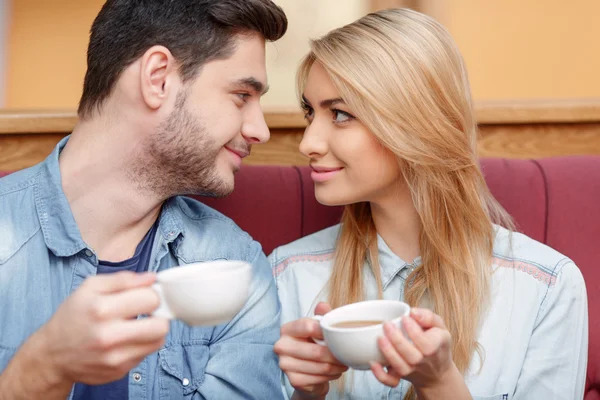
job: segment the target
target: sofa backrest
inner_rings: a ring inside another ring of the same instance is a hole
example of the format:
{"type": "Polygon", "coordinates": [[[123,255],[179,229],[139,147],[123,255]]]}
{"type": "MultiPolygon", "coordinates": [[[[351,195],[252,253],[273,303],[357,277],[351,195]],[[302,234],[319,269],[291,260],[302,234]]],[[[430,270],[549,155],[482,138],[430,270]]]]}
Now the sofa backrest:
{"type": "MultiPolygon", "coordinates": [[[[589,356],[587,376],[586,400],[600,399],[600,274],[600,167],[600,157],[563,157],[534,160],[483,159],[481,163],[486,180],[493,194],[515,220],[520,231],[539,241],[547,244],[573,259],[582,271],[586,281],[589,305],[589,356]]],[[[340,207],[325,207],[315,202],[313,185],[308,167],[287,167],[253,166],[242,168],[236,179],[236,189],[232,195],[223,199],[201,199],[206,203],[234,219],[239,225],[261,243],[267,255],[275,247],[339,222],[341,211],[340,207]]]]}
{"type": "MultiPolygon", "coordinates": [[[[547,244],[573,259],[581,269],[586,281],[589,303],[589,330],[590,334],[587,391],[585,400],[600,399],[600,270],[597,266],[600,260],[600,157],[563,157],[534,160],[482,159],[482,168],[489,187],[496,198],[514,218],[520,230],[535,239],[547,244]]],[[[202,201],[229,216],[263,245],[264,251],[268,254],[273,248],[337,223],[341,214],[341,207],[324,207],[315,201],[313,184],[310,178],[310,170],[305,167],[246,166],[237,174],[235,193],[224,199],[201,198],[202,201]]]]}

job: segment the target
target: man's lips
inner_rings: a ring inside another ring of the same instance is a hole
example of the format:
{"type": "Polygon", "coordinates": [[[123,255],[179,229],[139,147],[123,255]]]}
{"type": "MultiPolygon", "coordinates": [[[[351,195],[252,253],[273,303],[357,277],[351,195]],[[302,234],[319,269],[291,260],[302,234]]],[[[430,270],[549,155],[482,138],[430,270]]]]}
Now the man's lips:
{"type": "Polygon", "coordinates": [[[249,149],[236,149],[226,146],[224,146],[227,150],[235,154],[241,158],[242,159],[248,156],[250,153],[249,149]]]}

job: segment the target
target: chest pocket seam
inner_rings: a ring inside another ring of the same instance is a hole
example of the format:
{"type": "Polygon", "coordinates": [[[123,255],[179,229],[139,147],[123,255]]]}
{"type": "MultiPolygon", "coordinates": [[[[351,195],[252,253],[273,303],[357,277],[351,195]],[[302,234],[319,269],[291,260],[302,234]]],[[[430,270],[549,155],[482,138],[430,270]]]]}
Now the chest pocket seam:
{"type": "MultiPolygon", "coordinates": [[[[193,393],[201,386],[205,379],[206,367],[209,357],[209,347],[204,340],[187,341],[186,344],[170,345],[159,351],[160,367],[169,375],[175,378],[179,381],[179,385],[183,388],[183,394],[188,395],[193,393]],[[184,379],[190,380],[188,385],[183,385],[184,379]]],[[[161,388],[165,387],[161,382],[161,388]]]]}

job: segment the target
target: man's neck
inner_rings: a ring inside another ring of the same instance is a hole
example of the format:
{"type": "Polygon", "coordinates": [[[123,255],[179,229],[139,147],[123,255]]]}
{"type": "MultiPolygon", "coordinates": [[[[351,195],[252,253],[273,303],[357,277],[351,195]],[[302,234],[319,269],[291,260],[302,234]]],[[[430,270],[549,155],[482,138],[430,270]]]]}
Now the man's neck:
{"type": "Polygon", "coordinates": [[[134,253],[136,248],[158,217],[164,199],[159,198],[151,193],[140,193],[127,174],[133,152],[133,143],[129,143],[125,134],[117,138],[107,133],[95,131],[93,124],[82,127],[78,126],[60,155],[59,162],[63,189],[83,239],[96,253],[99,259],[116,262],[130,258],[134,253]]]}

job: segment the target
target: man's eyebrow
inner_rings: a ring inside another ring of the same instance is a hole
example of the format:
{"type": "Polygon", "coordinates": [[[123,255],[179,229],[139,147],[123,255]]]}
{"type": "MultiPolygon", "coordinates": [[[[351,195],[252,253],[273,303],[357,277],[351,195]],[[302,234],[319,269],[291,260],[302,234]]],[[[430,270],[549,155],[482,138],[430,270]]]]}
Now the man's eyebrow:
{"type": "Polygon", "coordinates": [[[265,86],[262,82],[257,79],[253,77],[244,77],[246,78],[241,78],[233,82],[234,86],[243,86],[251,89],[256,92],[262,96],[270,89],[268,85],[265,86]]]}

